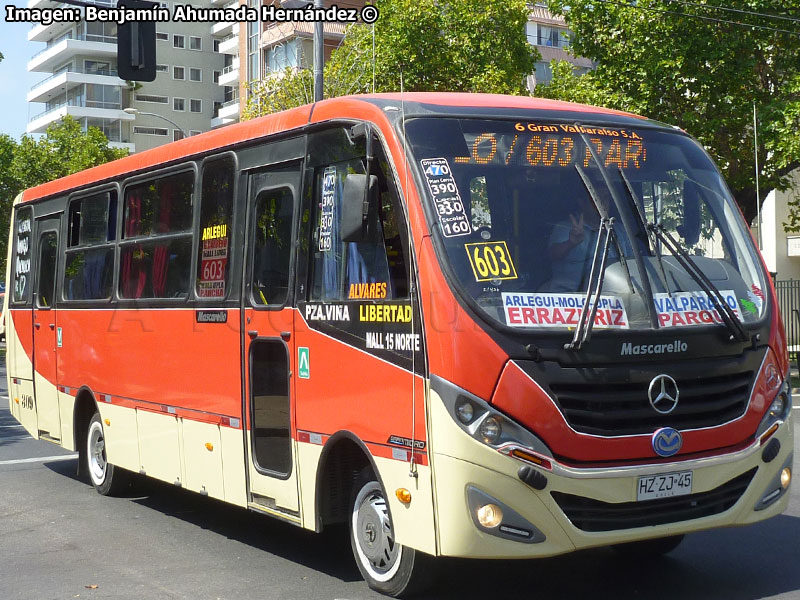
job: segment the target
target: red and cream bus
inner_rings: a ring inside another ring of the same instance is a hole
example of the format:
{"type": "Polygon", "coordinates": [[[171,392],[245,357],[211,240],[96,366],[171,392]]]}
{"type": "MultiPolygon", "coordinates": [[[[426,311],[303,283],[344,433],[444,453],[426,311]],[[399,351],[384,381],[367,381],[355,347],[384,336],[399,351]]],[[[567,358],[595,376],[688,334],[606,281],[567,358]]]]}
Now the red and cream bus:
{"type": "Polygon", "coordinates": [[[132,471],[317,531],[332,523],[348,523],[356,563],[371,587],[391,595],[409,594],[425,582],[435,556],[506,558],[542,557],[605,544],[640,553],[667,553],[690,531],[759,522],[787,507],[793,445],[786,345],[773,287],[745,223],[717,169],[696,141],[677,129],[626,113],[530,98],[452,94],[405,94],[332,99],[192,137],[29,189],[14,203],[7,272],[7,356],[11,411],[32,435],[80,452],[80,467],[102,495],[115,492],[132,471]]]}

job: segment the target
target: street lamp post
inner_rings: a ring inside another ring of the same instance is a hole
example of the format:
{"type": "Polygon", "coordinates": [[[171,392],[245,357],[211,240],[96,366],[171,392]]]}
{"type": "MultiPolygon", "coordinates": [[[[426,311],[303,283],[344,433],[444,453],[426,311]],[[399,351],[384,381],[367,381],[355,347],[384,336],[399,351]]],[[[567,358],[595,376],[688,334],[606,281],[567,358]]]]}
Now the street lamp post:
{"type": "MultiPolygon", "coordinates": [[[[322,20],[317,20],[314,25],[313,48],[313,68],[314,84],[313,88],[314,102],[322,101],[323,97],[324,38],[324,29],[322,20]]],[[[301,8],[312,4],[316,9],[324,9],[324,0],[281,0],[281,6],[285,8],[301,8]]]]}
{"type": "Polygon", "coordinates": [[[166,121],[175,127],[181,134],[183,138],[188,137],[185,131],[176,123],[170,119],[162,115],[150,112],[141,111],[135,108],[130,107],[122,110],[127,114],[136,116],[140,115],[144,116],[148,116],[160,118],[166,121]]]}

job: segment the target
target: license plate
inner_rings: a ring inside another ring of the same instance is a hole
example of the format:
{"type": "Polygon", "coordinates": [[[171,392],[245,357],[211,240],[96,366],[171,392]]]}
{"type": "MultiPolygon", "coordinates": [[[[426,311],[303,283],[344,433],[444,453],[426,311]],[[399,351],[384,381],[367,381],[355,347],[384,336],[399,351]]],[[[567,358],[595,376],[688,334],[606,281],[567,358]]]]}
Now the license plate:
{"type": "Polygon", "coordinates": [[[641,477],[638,479],[637,496],[637,501],[643,501],[655,499],[679,496],[691,494],[692,488],[692,471],[678,472],[641,477]]]}

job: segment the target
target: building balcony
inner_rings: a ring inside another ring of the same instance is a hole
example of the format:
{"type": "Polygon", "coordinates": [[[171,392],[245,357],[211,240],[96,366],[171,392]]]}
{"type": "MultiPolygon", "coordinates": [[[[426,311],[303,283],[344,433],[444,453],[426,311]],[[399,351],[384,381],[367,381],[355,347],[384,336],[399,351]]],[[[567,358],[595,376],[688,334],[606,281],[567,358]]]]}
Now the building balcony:
{"type": "MultiPolygon", "coordinates": [[[[49,25],[45,25],[38,23],[33,26],[28,32],[27,36],[29,41],[40,42],[47,42],[47,41],[58,37],[72,28],[76,24],[73,22],[54,22],[49,25]]],[[[60,6],[68,6],[63,4],[60,6]]]]}
{"type": "Polygon", "coordinates": [[[239,82],[239,63],[238,59],[233,62],[233,64],[225,67],[219,77],[218,84],[224,86],[233,86],[239,82]]]}
{"type": "Polygon", "coordinates": [[[64,95],[69,89],[85,83],[118,86],[126,85],[124,80],[119,78],[116,71],[97,70],[88,72],[84,70],[71,69],[68,71],[55,74],[39,82],[32,87],[27,95],[27,102],[47,102],[58,96],[64,95]]]}
{"type": "Polygon", "coordinates": [[[239,42],[238,29],[237,31],[225,37],[221,42],[219,48],[219,52],[223,54],[238,55],[239,51],[239,42]]]}
{"type": "Polygon", "coordinates": [[[211,35],[216,36],[226,36],[234,32],[234,27],[238,28],[238,24],[231,22],[216,22],[211,27],[211,35]]]}
{"type": "Polygon", "coordinates": [[[115,37],[92,35],[84,35],[77,38],[69,38],[45,48],[31,58],[27,66],[27,71],[40,72],[51,72],[58,66],[63,64],[78,55],[107,58],[115,58],[117,54],[117,45],[115,37]]]}
{"type": "Polygon", "coordinates": [[[215,111],[215,115],[211,121],[211,127],[215,128],[236,122],[239,120],[239,99],[238,97],[224,103],[215,111]]]}
{"type": "Polygon", "coordinates": [[[27,8],[51,8],[57,6],[59,2],[55,0],[28,0],[27,4],[27,8]]]}
{"type": "Polygon", "coordinates": [[[112,148],[119,149],[126,149],[131,153],[135,153],[135,144],[130,142],[123,142],[109,141],[108,145],[112,148]]]}
{"type": "Polygon", "coordinates": [[[51,108],[30,118],[26,130],[27,134],[38,133],[44,133],[49,125],[69,115],[77,119],[85,117],[100,119],[133,121],[136,115],[131,115],[124,112],[119,103],[110,103],[86,101],[81,105],[76,105],[65,103],[51,108]]]}

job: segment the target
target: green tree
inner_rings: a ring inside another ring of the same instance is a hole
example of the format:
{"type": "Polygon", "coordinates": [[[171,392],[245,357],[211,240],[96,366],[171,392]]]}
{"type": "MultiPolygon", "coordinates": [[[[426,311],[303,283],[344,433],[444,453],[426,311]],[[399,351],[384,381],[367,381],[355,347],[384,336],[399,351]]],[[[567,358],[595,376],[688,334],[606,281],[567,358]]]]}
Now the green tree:
{"type": "MultiPolygon", "coordinates": [[[[525,77],[533,71],[538,52],[526,41],[525,29],[529,8],[524,0],[376,0],[375,5],[381,14],[374,26],[375,57],[374,74],[376,92],[400,91],[401,73],[406,91],[451,91],[526,94],[525,77]]],[[[333,54],[325,66],[325,97],[371,92],[373,88],[373,27],[368,25],[349,26],[343,43],[333,54]]],[[[313,99],[312,75],[308,70],[288,71],[282,77],[265,80],[254,88],[244,114],[248,118],[308,103],[313,99]]]]}
{"type": "MultiPolygon", "coordinates": [[[[14,199],[22,190],[128,155],[127,150],[110,148],[106,137],[99,129],[91,127],[84,133],[79,123],[68,115],[61,121],[50,125],[45,134],[37,139],[24,134],[19,143],[6,135],[0,135],[0,231],[8,232],[11,208],[14,199]]],[[[0,236],[0,268],[4,274],[7,252],[7,232],[0,236]]]]}
{"type": "Polygon", "coordinates": [[[666,0],[642,0],[635,5],[589,0],[551,0],[551,10],[564,15],[573,33],[572,52],[599,62],[596,70],[578,79],[567,65],[555,65],[553,83],[537,87],[535,95],[591,103],[634,112],[684,128],[704,145],[722,170],[736,200],[750,223],[756,214],[753,126],[753,103],[757,108],[760,176],[760,203],[772,188],[785,189],[789,184],[788,174],[800,165],[800,36],[700,18],[709,17],[776,29],[800,29],[793,23],[762,18],[753,14],[719,11],[716,7],[800,17],[800,7],[795,0],[699,0],[695,3],[677,3],[666,0]]]}

